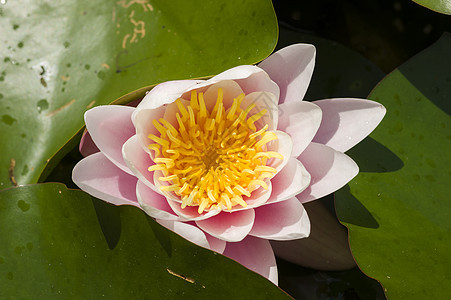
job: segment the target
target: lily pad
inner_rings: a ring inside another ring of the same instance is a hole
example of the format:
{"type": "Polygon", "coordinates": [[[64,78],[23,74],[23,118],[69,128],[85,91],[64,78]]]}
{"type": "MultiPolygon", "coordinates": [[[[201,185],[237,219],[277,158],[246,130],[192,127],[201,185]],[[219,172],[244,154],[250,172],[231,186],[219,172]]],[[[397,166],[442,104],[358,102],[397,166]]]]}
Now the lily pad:
{"type": "Polygon", "coordinates": [[[336,193],[336,207],[339,218],[349,229],[350,244],[354,257],[363,272],[381,282],[389,299],[446,299],[451,293],[450,281],[451,277],[451,237],[450,200],[451,188],[449,184],[451,165],[451,158],[449,154],[451,148],[450,123],[451,67],[451,34],[445,34],[439,41],[413,58],[391,73],[372,91],[370,98],[380,102],[387,107],[387,115],[378,128],[371,134],[371,138],[384,148],[386,155],[395,155],[397,159],[387,157],[379,161],[378,156],[371,156],[357,148],[348,153],[353,157],[372,164],[379,163],[379,168],[362,172],[346,187],[336,193]],[[402,163],[393,164],[398,158],[402,163]]]}
{"type": "Polygon", "coordinates": [[[194,245],[162,227],[136,207],[115,207],[93,198],[81,191],[69,190],[62,184],[47,183],[7,189],[0,193],[0,269],[0,299],[18,298],[33,299],[65,298],[94,299],[104,297],[108,299],[172,299],[176,298],[197,299],[244,299],[248,298],[289,299],[288,295],[266,279],[221,255],[194,245]]]}
{"type": "Polygon", "coordinates": [[[209,1],[198,4],[192,1],[123,0],[119,1],[88,1],[64,2],[23,0],[19,1],[6,1],[0,5],[0,26],[2,33],[0,40],[0,147],[0,188],[21,184],[36,183],[46,165],[59,149],[79,131],[83,124],[83,112],[94,106],[109,103],[120,96],[146,86],[172,79],[182,79],[213,75],[233,66],[241,64],[251,64],[261,60],[271,53],[277,41],[277,23],[271,1],[209,1]]]}
{"type": "Polygon", "coordinates": [[[451,15],[451,5],[449,1],[450,0],[412,0],[415,2],[425,7],[437,12],[444,14],[451,15]]]}

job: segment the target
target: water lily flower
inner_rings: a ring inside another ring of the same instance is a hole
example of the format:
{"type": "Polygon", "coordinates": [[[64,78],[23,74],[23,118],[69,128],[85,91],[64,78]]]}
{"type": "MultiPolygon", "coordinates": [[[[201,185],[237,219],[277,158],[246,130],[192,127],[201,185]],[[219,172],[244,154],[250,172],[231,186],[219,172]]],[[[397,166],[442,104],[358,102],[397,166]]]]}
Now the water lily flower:
{"type": "Polygon", "coordinates": [[[73,171],[73,181],[83,190],[94,196],[116,205],[129,204],[139,207],[165,227],[198,245],[226,255],[277,284],[277,270],[275,258],[269,240],[292,240],[307,237],[310,231],[309,218],[302,204],[332,193],[350,181],[358,172],[358,167],[352,159],[343,153],[363,139],[378,125],[385,113],[385,108],[377,102],[360,99],[331,99],[309,102],[303,100],[314,69],[315,47],[307,44],[297,44],[281,49],[256,66],[244,65],[232,68],[208,80],[182,80],[165,82],[152,89],[136,108],[127,106],[98,106],[86,112],[85,119],[88,135],[84,136],[80,149],[87,156],[76,165],[73,171]]]}

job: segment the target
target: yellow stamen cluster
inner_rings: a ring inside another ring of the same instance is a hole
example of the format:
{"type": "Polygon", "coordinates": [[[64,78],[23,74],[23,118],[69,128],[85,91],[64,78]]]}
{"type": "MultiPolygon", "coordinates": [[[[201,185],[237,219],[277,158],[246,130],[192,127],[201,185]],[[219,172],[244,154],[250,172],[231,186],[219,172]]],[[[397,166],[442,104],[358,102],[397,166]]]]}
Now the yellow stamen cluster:
{"type": "Polygon", "coordinates": [[[175,126],[163,118],[152,122],[160,135],[151,134],[147,137],[155,142],[147,147],[155,152],[154,165],[148,167],[149,171],[161,171],[164,176],[157,178],[163,183],[160,190],[174,193],[180,197],[182,202],[181,207],[192,206],[198,206],[198,213],[212,209],[224,209],[231,210],[234,205],[248,206],[243,196],[250,197],[252,192],[259,187],[268,188],[267,181],[275,175],[276,169],[266,165],[270,159],[283,159],[282,155],[277,152],[267,150],[267,143],[277,139],[276,133],[267,130],[268,125],[256,127],[255,123],[267,113],[266,108],[252,115],[248,116],[255,106],[254,103],[242,110],[241,103],[245,96],[244,92],[235,98],[231,107],[226,110],[223,105],[223,90],[219,87],[216,103],[211,111],[207,110],[203,94],[192,91],[189,105],[184,105],[181,99],[175,100],[179,111],[176,115],[178,126],[175,126]]]}

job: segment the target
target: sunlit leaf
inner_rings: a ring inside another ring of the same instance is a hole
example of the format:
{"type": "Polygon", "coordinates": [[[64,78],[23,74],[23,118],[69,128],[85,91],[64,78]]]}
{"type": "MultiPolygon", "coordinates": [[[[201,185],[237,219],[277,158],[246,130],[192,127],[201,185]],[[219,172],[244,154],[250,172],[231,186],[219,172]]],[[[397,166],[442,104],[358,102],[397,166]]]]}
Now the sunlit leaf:
{"type": "Polygon", "coordinates": [[[349,152],[352,157],[364,163],[364,170],[345,188],[336,193],[336,207],[339,218],[349,229],[351,249],[356,260],[363,272],[381,282],[389,299],[446,299],[451,293],[451,258],[451,220],[449,216],[451,187],[449,183],[451,166],[451,159],[449,152],[451,145],[450,127],[451,63],[451,35],[446,34],[436,43],[410,60],[386,77],[371,93],[370,98],[383,103],[387,109],[387,115],[380,125],[372,134],[372,141],[381,151],[364,143],[362,148],[357,147],[349,152]]]}

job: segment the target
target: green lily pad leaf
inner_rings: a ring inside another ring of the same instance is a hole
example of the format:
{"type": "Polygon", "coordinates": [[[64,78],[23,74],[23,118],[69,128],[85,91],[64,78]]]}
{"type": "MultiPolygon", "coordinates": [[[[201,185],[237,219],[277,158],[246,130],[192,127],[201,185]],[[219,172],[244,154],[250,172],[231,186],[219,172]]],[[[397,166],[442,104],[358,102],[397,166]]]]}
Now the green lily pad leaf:
{"type": "Polygon", "coordinates": [[[48,161],[83,126],[83,112],[94,106],[109,103],[119,97],[143,87],[164,81],[214,75],[228,68],[242,64],[251,64],[261,60],[271,53],[277,41],[277,23],[271,1],[265,0],[237,1],[210,1],[199,3],[179,0],[169,1],[148,0],[94,1],[59,2],[22,0],[18,1],[8,1],[0,6],[0,27],[2,31],[0,43],[0,149],[0,187],[37,182],[48,161]]]}
{"type": "Polygon", "coordinates": [[[0,193],[0,271],[0,299],[18,298],[33,299],[65,298],[96,299],[103,297],[107,299],[172,299],[176,298],[197,299],[244,299],[248,298],[287,299],[288,295],[264,278],[223,256],[196,246],[162,227],[137,208],[111,206],[80,191],[68,190],[63,184],[48,183],[7,189],[0,193]]]}
{"type": "Polygon", "coordinates": [[[380,102],[387,107],[387,115],[379,126],[371,135],[372,140],[385,152],[366,152],[367,146],[359,149],[359,145],[348,153],[351,157],[377,167],[360,173],[349,185],[336,193],[336,207],[339,218],[349,229],[350,244],[354,257],[363,272],[381,282],[389,299],[446,299],[451,293],[451,258],[451,221],[449,214],[451,188],[449,184],[451,165],[451,158],[449,154],[451,147],[450,123],[451,67],[451,34],[445,34],[439,41],[410,60],[386,77],[371,93],[370,98],[380,102]]]}
{"type": "Polygon", "coordinates": [[[437,12],[444,14],[451,15],[451,4],[449,0],[411,0],[425,7],[437,12]]]}

